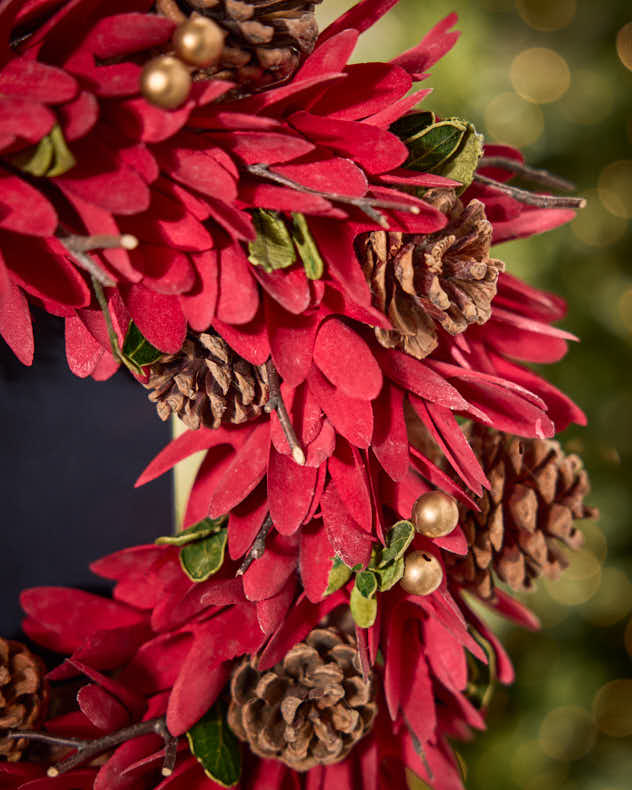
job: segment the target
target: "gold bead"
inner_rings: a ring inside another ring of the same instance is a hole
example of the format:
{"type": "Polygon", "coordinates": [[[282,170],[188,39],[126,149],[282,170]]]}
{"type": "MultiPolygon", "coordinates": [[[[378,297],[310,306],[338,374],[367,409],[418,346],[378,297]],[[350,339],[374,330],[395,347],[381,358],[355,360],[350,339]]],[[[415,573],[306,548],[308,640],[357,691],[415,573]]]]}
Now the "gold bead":
{"type": "Polygon", "coordinates": [[[412,512],[412,518],[416,531],[431,538],[443,537],[452,532],[458,523],[459,517],[459,510],[455,499],[439,490],[435,490],[421,495],[414,504],[412,512]]]}
{"type": "Polygon", "coordinates": [[[423,551],[411,551],[405,558],[405,567],[403,576],[400,582],[401,587],[409,594],[418,595],[427,595],[435,591],[441,584],[443,577],[443,571],[440,563],[434,555],[423,551]]]}
{"type": "Polygon", "coordinates": [[[198,15],[194,15],[184,23],[176,28],[173,37],[173,45],[177,56],[188,63],[198,67],[207,67],[217,64],[221,57],[224,45],[224,31],[212,20],[198,15]]]}
{"type": "Polygon", "coordinates": [[[192,81],[188,68],[177,58],[167,55],[163,55],[153,59],[146,64],[141,75],[141,92],[147,101],[163,109],[173,109],[181,105],[187,98],[191,89],[192,81]]]}

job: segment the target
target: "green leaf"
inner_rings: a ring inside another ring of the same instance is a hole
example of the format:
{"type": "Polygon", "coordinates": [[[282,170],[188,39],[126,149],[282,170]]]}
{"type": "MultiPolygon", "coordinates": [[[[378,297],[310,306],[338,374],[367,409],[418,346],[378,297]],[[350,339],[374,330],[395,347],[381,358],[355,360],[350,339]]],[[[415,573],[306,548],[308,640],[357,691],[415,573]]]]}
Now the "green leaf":
{"type": "Polygon", "coordinates": [[[200,540],[186,544],[181,548],[179,556],[181,567],[189,578],[195,582],[205,581],[220,569],[223,562],[227,540],[227,528],[223,529],[200,540]]]}
{"type": "Polygon", "coordinates": [[[227,516],[221,516],[216,519],[206,518],[186,529],[181,531],[174,535],[158,537],[154,542],[160,546],[164,544],[181,546],[201,539],[218,532],[227,519],[227,516]]]}
{"type": "Polygon", "coordinates": [[[372,598],[376,593],[378,586],[377,578],[373,572],[368,569],[357,574],[355,581],[355,586],[363,597],[368,598],[372,598]]]}
{"type": "Polygon", "coordinates": [[[11,157],[12,164],[21,170],[35,176],[40,177],[45,176],[53,160],[53,145],[49,135],[45,135],[35,146],[30,146],[11,157]]]}
{"type": "Polygon", "coordinates": [[[378,582],[380,591],[384,592],[391,589],[402,577],[404,572],[404,557],[400,557],[394,561],[390,563],[384,568],[375,570],[375,573],[378,574],[378,582]]]}
{"type": "Polygon", "coordinates": [[[234,785],[238,782],[241,774],[241,759],[238,740],[226,723],[225,705],[219,700],[186,734],[191,752],[201,764],[206,775],[214,781],[226,787],[234,785]]]}
{"type": "Polygon", "coordinates": [[[366,628],[370,627],[375,621],[377,613],[377,600],[374,598],[367,598],[359,591],[356,578],[356,583],[352,589],[350,599],[350,605],[351,613],[355,622],[359,627],[366,628]]]}
{"type": "Polygon", "coordinates": [[[352,575],[352,571],[337,555],[333,560],[333,564],[329,574],[329,580],[325,595],[329,595],[341,588],[348,582],[352,575]]]}
{"type": "Polygon", "coordinates": [[[133,321],[131,321],[128,328],[124,341],[122,351],[123,356],[135,367],[142,371],[143,367],[154,363],[163,356],[163,353],[157,349],[147,341],[133,321]]]}
{"type": "Polygon", "coordinates": [[[389,129],[390,132],[396,135],[404,142],[429,126],[435,123],[436,118],[433,112],[429,111],[424,111],[403,116],[392,124],[389,129]]]}
{"type": "Polygon", "coordinates": [[[415,532],[414,525],[409,521],[403,520],[396,523],[386,535],[387,545],[383,551],[381,561],[378,568],[383,568],[403,556],[403,555],[415,536],[415,532]]]}
{"type": "Polygon", "coordinates": [[[466,653],[468,669],[468,681],[465,693],[471,703],[479,710],[487,709],[491,701],[497,681],[497,675],[496,654],[490,642],[474,629],[470,628],[472,636],[484,651],[488,660],[486,664],[475,657],[470,653],[466,653]]]}
{"type": "Polygon", "coordinates": [[[249,260],[252,264],[260,266],[268,273],[281,268],[287,268],[296,261],[296,252],[292,239],[283,219],[278,212],[260,209],[253,213],[253,222],[258,236],[248,244],[249,252],[249,260]]]}
{"type": "Polygon", "coordinates": [[[316,244],[312,236],[307,223],[303,214],[299,213],[293,213],[293,224],[292,237],[297,248],[305,269],[306,276],[310,279],[315,280],[322,278],[324,271],[324,263],[316,244]]]}
{"type": "Polygon", "coordinates": [[[52,167],[48,169],[46,176],[51,177],[60,176],[67,172],[75,166],[76,160],[67,145],[62,131],[60,125],[55,125],[49,134],[50,139],[53,147],[54,157],[54,163],[52,167]]]}
{"type": "Polygon", "coordinates": [[[463,186],[455,191],[460,195],[472,183],[478,163],[483,153],[483,136],[477,133],[475,127],[468,123],[467,132],[458,152],[453,158],[444,165],[440,172],[442,176],[462,182],[463,186]]]}
{"type": "Polygon", "coordinates": [[[457,153],[468,129],[467,123],[456,119],[451,119],[435,123],[420,132],[406,141],[409,152],[409,157],[406,163],[406,167],[424,171],[440,172],[442,166],[457,153]]]}

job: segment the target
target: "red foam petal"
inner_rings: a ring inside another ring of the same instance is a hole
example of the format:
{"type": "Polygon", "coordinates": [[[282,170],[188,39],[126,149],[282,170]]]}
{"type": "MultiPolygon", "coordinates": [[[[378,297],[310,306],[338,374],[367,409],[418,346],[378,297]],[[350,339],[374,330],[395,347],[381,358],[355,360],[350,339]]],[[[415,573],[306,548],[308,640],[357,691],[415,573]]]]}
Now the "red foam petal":
{"type": "Polygon", "coordinates": [[[460,32],[449,32],[449,28],[453,27],[456,23],[458,18],[456,14],[452,13],[429,31],[419,44],[394,59],[392,63],[400,66],[410,73],[417,79],[423,78],[425,72],[453,47],[460,35],[460,32]]]}
{"type": "Polygon", "coordinates": [[[286,270],[279,270],[267,273],[258,267],[252,267],[252,273],[267,293],[287,311],[296,315],[303,313],[309,305],[311,297],[309,283],[303,269],[298,267],[292,267],[286,270]]]}
{"type": "Polygon", "coordinates": [[[275,596],[280,592],[288,578],[294,573],[297,563],[297,545],[298,541],[296,537],[289,537],[273,533],[266,541],[266,549],[262,556],[254,561],[243,576],[243,585],[245,594],[248,600],[255,601],[261,600],[275,596]]]}
{"type": "Polygon", "coordinates": [[[93,684],[89,684],[82,687],[77,694],[77,701],[80,709],[95,727],[106,732],[122,728],[131,722],[129,713],[119,701],[100,686],[93,684]]]}
{"type": "Polygon", "coordinates": [[[271,444],[267,475],[267,486],[270,515],[277,531],[283,535],[290,535],[296,531],[305,517],[311,503],[317,476],[317,469],[310,467],[297,465],[291,456],[279,454],[271,444]]]}
{"type": "Polygon", "coordinates": [[[246,165],[257,164],[271,164],[289,161],[308,153],[314,149],[314,145],[301,137],[272,131],[233,131],[231,132],[212,132],[207,136],[217,145],[243,161],[246,165]]]}
{"type": "Polygon", "coordinates": [[[311,602],[316,603],[323,599],[328,584],[330,572],[335,551],[330,542],[327,531],[322,522],[317,521],[301,530],[299,560],[301,577],[306,595],[311,602]]]}
{"type": "Polygon", "coordinates": [[[369,560],[372,546],[371,538],[367,534],[354,520],[347,510],[334,486],[330,483],[322,494],[320,502],[325,526],[328,538],[336,554],[350,567],[359,564],[365,568],[369,560]]]}
{"type": "Polygon", "coordinates": [[[394,481],[401,480],[406,474],[409,466],[408,443],[407,431],[403,409],[403,391],[387,382],[374,404],[373,410],[375,423],[372,441],[372,449],[381,466],[394,481]]]}
{"type": "Polygon", "coordinates": [[[14,232],[46,237],[53,235],[58,223],[56,212],[47,199],[37,190],[25,181],[18,177],[0,168],[0,227],[14,232]]]}
{"type": "Polygon", "coordinates": [[[313,346],[318,325],[318,317],[314,315],[295,315],[279,308],[276,304],[266,297],[264,301],[266,319],[273,361],[283,381],[292,386],[296,386],[304,380],[311,366],[313,346]]]}
{"type": "Polygon", "coordinates": [[[373,432],[373,414],[370,402],[348,397],[333,386],[313,364],[307,378],[310,389],[320,406],[336,429],[340,433],[355,446],[365,448],[369,446],[373,432]]]}
{"type": "Polygon", "coordinates": [[[256,602],[257,618],[261,629],[267,636],[278,629],[286,617],[291,605],[295,598],[297,586],[297,579],[293,574],[287,580],[279,593],[272,597],[262,600],[256,602]]]}
{"type": "Polygon", "coordinates": [[[258,365],[264,364],[270,355],[270,349],[264,317],[263,309],[260,308],[255,317],[250,323],[238,326],[234,326],[215,318],[212,323],[215,329],[238,354],[253,364],[258,365]]]}
{"type": "Polygon", "coordinates": [[[176,353],[181,348],[186,336],[186,321],[177,296],[160,294],[150,290],[143,286],[132,284],[122,292],[124,303],[143,336],[153,345],[165,353],[176,353]]]}
{"type": "Polygon", "coordinates": [[[317,335],[314,348],[314,361],[329,380],[341,392],[348,397],[364,400],[371,400],[378,395],[382,387],[382,372],[366,342],[345,323],[333,317],[322,323],[317,335]]]}
{"type": "Polygon", "coordinates": [[[352,28],[361,33],[368,29],[393,7],[400,0],[362,0],[330,24],[321,34],[318,40],[318,47],[341,31],[352,28]]]}
{"type": "MultiPolygon", "coordinates": [[[[31,318],[27,301],[22,291],[7,278],[5,282],[5,291],[0,301],[0,334],[5,341],[23,364],[31,366],[33,360],[34,350],[34,342],[31,318]]],[[[0,252],[0,268],[6,273],[1,258],[0,252]]]]}
{"type": "Polygon", "coordinates": [[[353,447],[342,437],[338,437],[335,451],[328,462],[328,470],[339,497],[354,520],[363,530],[370,533],[372,529],[372,502],[365,468],[361,461],[360,454],[357,448],[353,447]]]}
{"type": "Polygon", "coordinates": [[[0,118],[0,137],[7,138],[12,142],[13,138],[22,138],[32,143],[36,143],[50,131],[56,122],[56,115],[45,106],[22,96],[3,96],[2,100],[3,106],[3,112],[0,118]]]}
{"type": "Polygon", "coordinates": [[[66,356],[70,370],[80,378],[85,378],[92,373],[105,353],[105,349],[92,335],[77,316],[65,319],[65,340],[66,356]]]}
{"type": "Polygon", "coordinates": [[[70,101],[75,95],[77,91],[77,82],[71,75],[60,69],[50,66],[28,57],[14,58],[4,65],[0,73],[0,93],[4,96],[15,96],[29,99],[33,101],[54,104],[70,101]]]}
{"type": "Polygon", "coordinates": [[[351,25],[346,29],[341,29],[338,33],[330,35],[327,40],[323,40],[307,58],[295,76],[296,80],[303,80],[318,77],[323,74],[339,72],[345,67],[355,47],[359,34],[357,30],[353,30],[351,25]]]}
{"type": "Polygon", "coordinates": [[[257,287],[251,273],[252,266],[249,262],[241,245],[234,244],[223,248],[220,252],[219,287],[219,294],[217,306],[217,315],[221,321],[231,324],[245,324],[253,319],[259,306],[259,296],[257,287]]]}

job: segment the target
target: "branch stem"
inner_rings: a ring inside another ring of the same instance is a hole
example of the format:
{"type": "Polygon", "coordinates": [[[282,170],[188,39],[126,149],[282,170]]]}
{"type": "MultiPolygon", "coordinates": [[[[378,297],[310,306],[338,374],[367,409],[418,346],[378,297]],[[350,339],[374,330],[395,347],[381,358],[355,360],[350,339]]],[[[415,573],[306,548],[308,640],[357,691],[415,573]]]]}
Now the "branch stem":
{"type": "Polygon", "coordinates": [[[92,278],[92,283],[97,301],[104,317],[113,354],[117,360],[123,360],[123,356],[119,345],[118,338],[114,329],[109,307],[101,282],[93,275],[92,278]]]}
{"type": "Polygon", "coordinates": [[[251,546],[236,574],[238,576],[243,575],[248,569],[254,560],[259,559],[263,554],[265,550],[265,542],[268,534],[273,525],[273,523],[269,513],[268,513],[251,546]]]}
{"type": "Polygon", "coordinates": [[[479,163],[479,167],[496,167],[504,169],[521,176],[530,181],[536,183],[558,190],[571,192],[576,189],[575,185],[571,182],[544,169],[535,168],[513,159],[507,157],[497,156],[486,156],[481,159],[479,163]]]}
{"type": "Polygon", "coordinates": [[[289,417],[280,389],[280,377],[271,358],[266,363],[266,367],[270,394],[268,402],[265,407],[267,412],[276,411],[280,423],[290,447],[293,459],[299,465],[305,465],[305,454],[301,447],[289,417]]]}
{"type": "Polygon", "coordinates": [[[277,183],[303,193],[315,195],[336,203],[341,203],[351,205],[362,211],[372,220],[384,228],[388,228],[388,221],[377,209],[382,208],[408,212],[414,214],[420,214],[420,208],[413,204],[363,196],[352,196],[335,193],[324,192],[308,187],[282,175],[270,170],[266,164],[253,164],[246,167],[247,171],[254,175],[277,183]]]}
{"type": "Polygon", "coordinates": [[[579,209],[584,208],[586,204],[586,199],[579,197],[564,197],[545,195],[533,193],[516,187],[501,183],[478,173],[473,176],[475,181],[505,194],[524,204],[542,208],[564,208],[579,209]]]}

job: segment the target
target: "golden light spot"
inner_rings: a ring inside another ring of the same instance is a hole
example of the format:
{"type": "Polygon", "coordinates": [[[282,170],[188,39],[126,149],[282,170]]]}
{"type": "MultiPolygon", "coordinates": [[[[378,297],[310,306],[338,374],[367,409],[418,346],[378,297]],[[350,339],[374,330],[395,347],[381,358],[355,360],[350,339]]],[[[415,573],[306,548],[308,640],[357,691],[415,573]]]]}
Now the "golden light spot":
{"type": "Polygon", "coordinates": [[[606,117],[610,115],[614,106],[614,90],[611,80],[599,71],[585,68],[573,70],[572,83],[569,90],[560,104],[560,108],[570,121],[584,125],[595,125],[604,121],[606,117]]]}
{"type": "Polygon", "coordinates": [[[604,733],[613,737],[624,737],[632,735],[632,679],[626,678],[612,681],[604,685],[596,694],[593,703],[593,713],[597,727],[604,733]]]}
{"type": "Polygon", "coordinates": [[[632,160],[620,160],[609,164],[601,172],[598,183],[598,191],[599,197],[606,209],[616,216],[626,219],[632,218],[632,160]]]}
{"type": "Polygon", "coordinates": [[[550,0],[516,0],[516,8],[522,19],[532,28],[539,31],[548,32],[561,29],[571,24],[576,12],[576,0],[558,0],[554,2],[550,0]]]}
{"type": "Polygon", "coordinates": [[[605,247],[619,240],[625,233],[627,226],[626,221],[614,215],[605,209],[599,198],[597,192],[590,192],[584,196],[587,198],[587,207],[579,213],[575,220],[571,224],[571,228],[575,236],[586,245],[593,247],[605,247]]]}
{"type": "Polygon", "coordinates": [[[632,608],[632,584],[625,573],[621,570],[616,568],[605,568],[602,572],[601,584],[597,593],[582,610],[582,616],[594,625],[605,627],[613,625],[624,618],[632,608]]]}
{"type": "Polygon", "coordinates": [[[572,606],[582,604],[589,600],[598,591],[601,581],[601,564],[595,555],[587,549],[583,549],[570,555],[570,565],[562,574],[559,580],[553,581],[549,579],[544,579],[544,585],[548,593],[554,600],[567,606],[572,606]]]}
{"type": "Polygon", "coordinates": [[[603,563],[606,558],[608,549],[606,536],[596,520],[585,519],[578,523],[580,529],[584,536],[584,548],[589,551],[597,558],[598,562],[603,563]]]}
{"type": "Polygon", "coordinates": [[[622,63],[627,69],[632,70],[632,22],[629,22],[620,29],[617,35],[616,43],[617,53],[622,63]]]}
{"type": "Polygon", "coordinates": [[[571,761],[579,759],[588,753],[594,744],[595,738],[595,728],[590,714],[583,708],[576,706],[563,706],[549,712],[540,726],[538,739],[540,747],[547,756],[560,761],[571,761]]]}
{"type": "Polygon", "coordinates": [[[544,127],[544,118],[539,107],[523,100],[513,92],[507,92],[497,96],[489,102],[484,114],[488,135],[493,141],[520,147],[534,143],[542,134],[544,127]]]}
{"type": "Polygon", "coordinates": [[[559,53],[547,48],[538,47],[525,50],[515,57],[511,65],[510,76],[513,87],[517,94],[527,101],[539,104],[555,102],[561,98],[569,89],[571,82],[570,70],[566,61],[559,53]]]}
{"type": "Polygon", "coordinates": [[[629,288],[623,292],[620,297],[618,306],[619,312],[622,322],[627,330],[632,332],[632,288],[629,288]]]}

